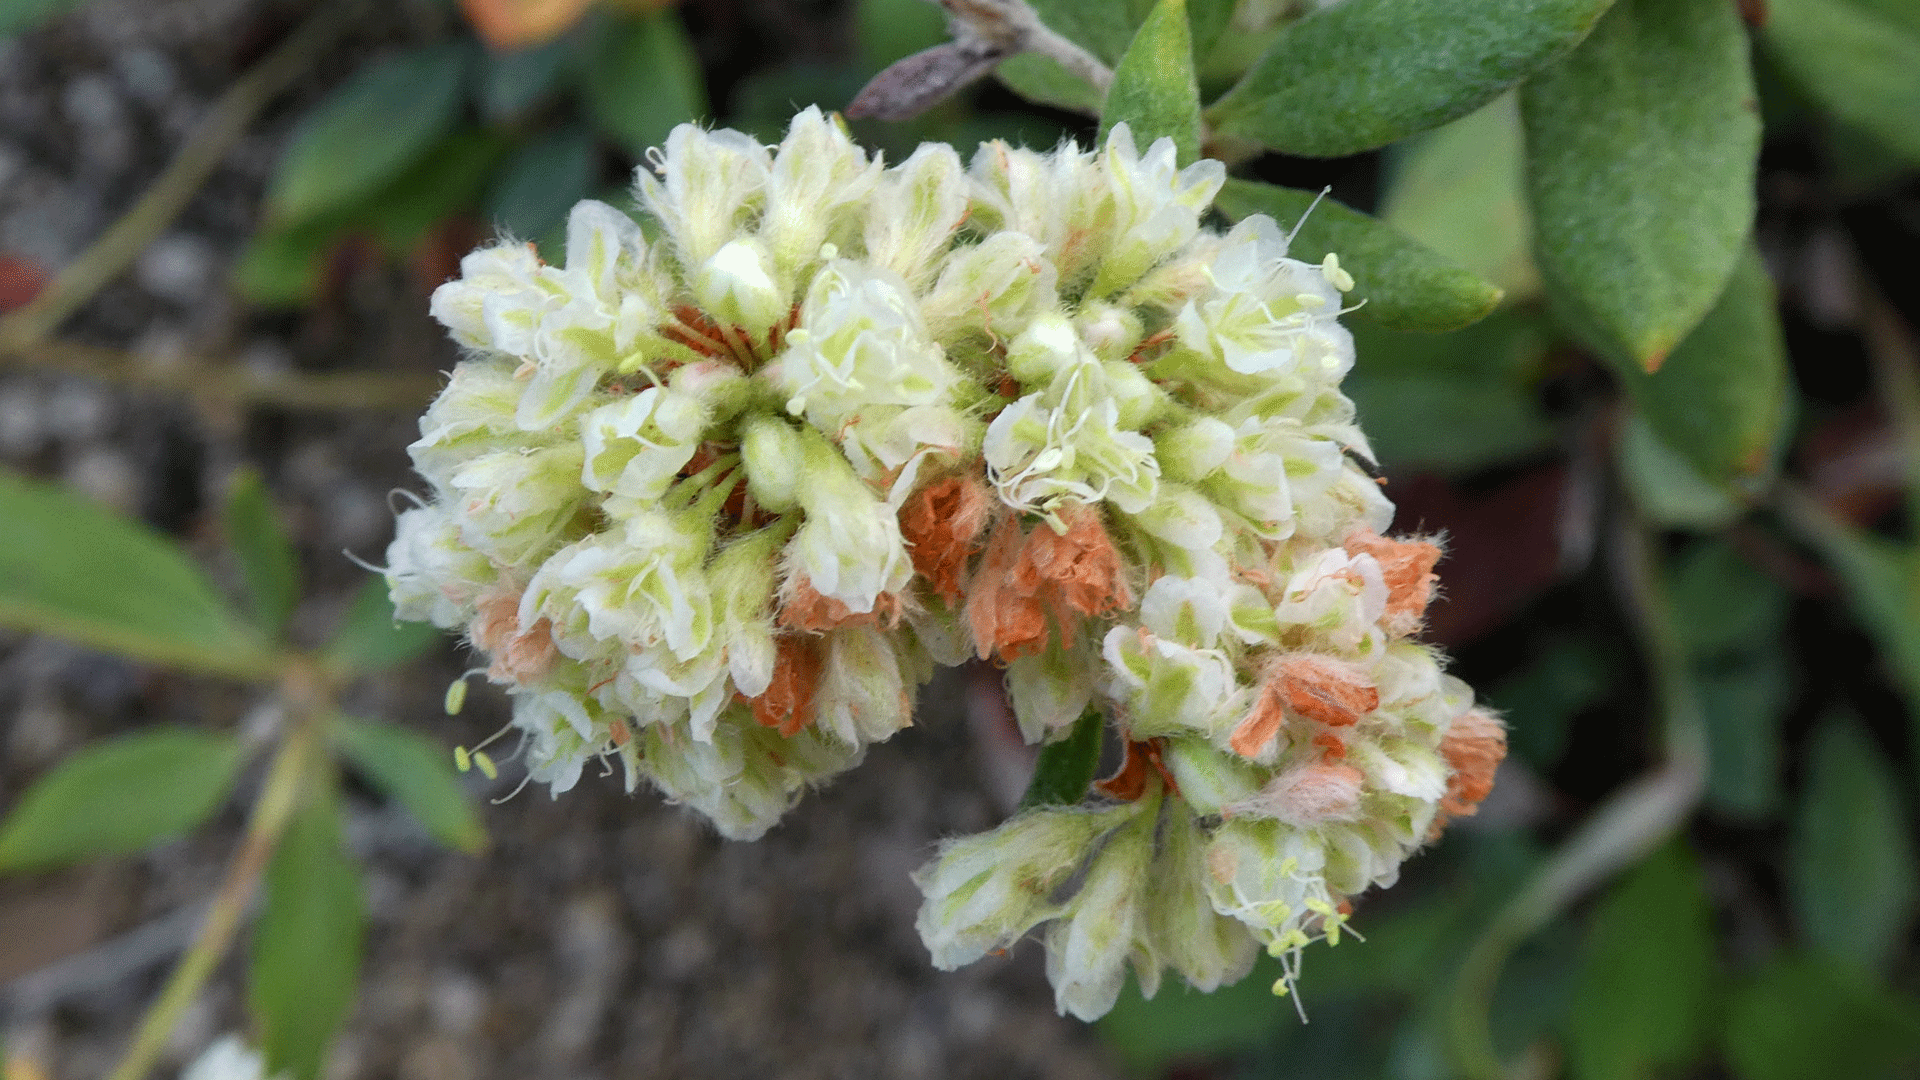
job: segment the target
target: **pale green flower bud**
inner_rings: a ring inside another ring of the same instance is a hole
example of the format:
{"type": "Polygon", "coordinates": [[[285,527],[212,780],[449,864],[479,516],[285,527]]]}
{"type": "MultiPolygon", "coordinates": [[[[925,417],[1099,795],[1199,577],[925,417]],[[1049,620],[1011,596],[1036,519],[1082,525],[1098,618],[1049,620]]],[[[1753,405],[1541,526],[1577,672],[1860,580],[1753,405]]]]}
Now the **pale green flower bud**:
{"type": "Polygon", "coordinates": [[[1092,700],[1095,688],[1094,661],[1084,637],[1069,646],[1055,638],[1050,638],[1046,647],[1037,654],[1019,657],[1008,662],[1006,684],[1011,705],[1023,738],[1029,743],[1045,742],[1056,732],[1064,730],[1080,718],[1092,700]]]}
{"type": "Polygon", "coordinates": [[[707,417],[701,403],[695,397],[669,388],[651,387],[633,396],[605,405],[583,416],[581,425],[584,460],[581,481],[590,490],[612,493],[639,500],[655,500],[662,496],[697,450],[707,417]]]}
{"type": "Polygon", "coordinates": [[[1194,483],[1220,469],[1236,448],[1235,428],[1216,418],[1201,416],[1183,424],[1165,429],[1154,438],[1155,453],[1167,478],[1186,483],[1194,483]]]}
{"type": "MultiPolygon", "coordinates": [[[[1151,954],[1182,976],[1193,989],[1205,992],[1236,982],[1250,971],[1259,949],[1244,925],[1213,910],[1207,891],[1206,836],[1192,813],[1175,798],[1170,803],[1158,842],[1152,873],[1153,888],[1145,890],[1145,937],[1151,944],[1151,954]]],[[[1159,980],[1158,962],[1150,974],[1136,965],[1143,997],[1151,998],[1159,980]]]]}
{"type": "Polygon", "coordinates": [[[772,164],[768,149],[749,136],[733,130],[706,131],[692,124],[681,124],[670,133],[663,153],[649,156],[660,178],[641,171],[637,177],[638,191],[648,210],[671,235],[682,267],[699,267],[736,236],[748,216],[763,207],[772,164]]]}
{"type": "Polygon", "coordinates": [[[791,298],[774,280],[770,261],[757,240],[737,239],[724,244],[697,269],[692,282],[695,297],[703,308],[722,324],[743,328],[751,338],[764,336],[768,328],[789,314],[791,298]]]}
{"type": "Polygon", "coordinates": [[[449,492],[461,508],[461,534],[463,541],[504,566],[524,566],[544,555],[557,542],[572,519],[585,493],[578,482],[584,456],[578,443],[522,452],[515,450],[488,453],[472,459],[449,478],[449,492]]]}
{"type": "Polygon", "coordinates": [[[786,408],[831,436],[864,411],[875,406],[932,406],[947,401],[959,376],[946,362],[941,347],[928,340],[917,308],[904,283],[890,274],[836,259],[817,273],[802,309],[799,325],[787,335],[787,349],[767,375],[788,397],[786,408]]]}
{"type": "Polygon", "coordinates": [[[760,231],[770,251],[776,279],[790,285],[798,281],[803,270],[821,258],[819,251],[826,241],[848,242],[860,232],[857,224],[847,228],[848,211],[864,203],[877,186],[883,165],[877,155],[871,160],[851,139],[840,116],[823,114],[815,105],[797,113],[777,151],[768,180],[766,208],[760,231]]]}
{"type": "Polygon", "coordinates": [[[894,511],[861,482],[838,451],[816,432],[802,434],[803,451],[801,473],[805,479],[796,495],[807,515],[786,551],[790,572],[801,574],[815,591],[846,606],[854,614],[869,613],[881,593],[897,593],[906,586],[913,572],[894,511]]]}
{"type": "Polygon", "coordinates": [[[784,513],[798,507],[803,465],[806,452],[800,432],[788,423],[773,417],[759,416],[750,420],[746,426],[741,445],[741,453],[750,493],[759,505],[774,513],[784,513]]]}
{"type": "Polygon", "coordinates": [[[880,176],[863,233],[868,258],[874,265],[897,275],[917,291],[928,285],[940,256],[945,254],[967,214],[969,189],[959,155],[947,144],[922,144],[905,162],[880,176]]]}
{"type": "Polygon", "coordinates": [[[860,745],[889,738],[891,734],[910,723],[911,707],[907,684],[891,635],[870,627],[851,626],[831,631],[826,638],[826,658],[814,703],[816,725],[845,743],[860,745]]]}
{"type": "Polygon", "coordinates": [[[961,248],[949,258],[932,291],[922,304],[929,331],[936,340],[955,338],[1007,341],[1024,332],[1034,318],[1058,309],[1057,272],[1038,241],[1020,232],[995,232],[977,244],[961,248]]]}
{"type": "Polygon", "coordinates": [[[1169,739],[1162,751],[1162,760],[1180,788],[1181,798],[1199,814],[1220,815],[1226,807],[1244,802],[1254,796],[1265,782],[1266,770],[1236,755],[1223,751],[1202,737],[1178,737],[1169,739]]]}
{"type": "Polygon", "coordinates": [[[1062,910],[1053,894],[1068,883],[1097,839],[1137,814],[1135,805],[1097,811],[1073,808],[1041,808],[1022,813],[989,832],[943,842],[935,859],[913,875],[925,898],[915,923],[936,967],[948,971],[975,961],[990,951],[1007,948],[1037,924],[1062,910]]]}
{"type": "Polygon", "coordinates": [[[1174,140],[1164,137],[1155,141],[1144,158],[1138,156],[1129,126],[1123,122],[1113,126],[1106,145],[1105,166],[1112,196],[1115,235],[1087,295],[1102,298],[1131,286],[1154,265],[1192,240],[1199,232],[1199,220],[1226,179],[1224,164],[1204,158],[1183,169],[1177,167],[1174,140]]]}
{"type": "MultiPolygon", "coordinates": [[[[1088,1022],[1110,1011],[1124,983],[1124,965],[1145,925],[1144,896],[1153,849],[1154,816],[1138,812],[1132,821],[1120,828],[1094,856],[1083,886],[1049,928],[1046,936],[1048,977],[1055,990],[1057,1010],[1088,1022]]],[[[1159,799],[1150,799],[1134,805],[1157,809],[1159,799]]]]}

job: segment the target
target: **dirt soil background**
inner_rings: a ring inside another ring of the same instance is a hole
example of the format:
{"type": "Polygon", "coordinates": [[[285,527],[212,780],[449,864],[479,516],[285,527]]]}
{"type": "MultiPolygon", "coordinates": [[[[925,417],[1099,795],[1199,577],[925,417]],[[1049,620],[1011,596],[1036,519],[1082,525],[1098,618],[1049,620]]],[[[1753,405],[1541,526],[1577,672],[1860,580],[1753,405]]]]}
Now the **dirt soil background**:
{"type": "MultiPolygon", "coordinates": [[[[863,767],[806,800],[761,843],[733,844],[651,793],[624,796],[618,778],[588,781],[556,802],[534,789],[484,811],[493,845],[483,858],[443,853],[404,815],[357,789],[350,805],[351,843],[366,860],[371,927],[360,999],[327,1076],[459,1080],[499,1077],[1104,1077],[1116,1071],[1088,1029],[1055,1016],[1037,945],[956,973],[934,972],[912,926],[919,895],[908,877],[942,836],[990,827],[1017,799],[1027,763],[997,720],[991,673],[960,672],[929,686],[916,728],[875,749],[863,767]]],[[[236,465],[261,466],[299,540],[310,592],[295,621],[305,639],[322,639],[364,576],[341,552],[377,559],[391,531],[390,491],[410,485],[403,448],[415,432],[412,413],[245,411],[9,366],[0,375],[0,464],[71,484],[190,542],[221,573],[210,513],[236,465]]],[[[50,273],[67,263],[139,195],[227,84],[302,15],[302,5],[245,0],[103,0],[0,47],[0,256],[50,273]]],[[[152,366],[222,355],[263,370],[433,372],[451,367],[455,353],[425,316],[425,292],[452,271],[455,246],[397,267],[345,260],[320,306],[292,316],[253,313],[230,297],[228,268],[254,224],[261,191],[293,119],[374,49],[431,36],[453,16],[448,3],[399,0],[381,6],[257,124],[176,224],[63,332],[72,339],[131,349],[152,366]]],[[[145,855],[0,883],[0,1030],[9,1052],[62,1079],[104,1076],[211,895],[237,834],[253,775],[213,828],[145,855]]],[[[268,721],[250,691],[148,669],[53,642],[0,635],[0,807],[63,755],[96,737],[158,722],[258,731],[268,721]]],[[[412,724],[449,744],[476,742],[505,720],[498,695],[476,689],[462,717],[442,715],[443,689],[467,664],[451,645],[400,674],[356,687],[350,710],[412,724]]],[[[240,955],[232,956],[178,1029],[162,1076],[222,1033],[245,1029],[240,955]]],[[[746,26],[807,26],[806,47],[844,48],[844,10],[778,1],[706,4],[746,26]]],[[[512,768],[499,783],[475,791],[494,798],[511,790],[512,768]]]]}

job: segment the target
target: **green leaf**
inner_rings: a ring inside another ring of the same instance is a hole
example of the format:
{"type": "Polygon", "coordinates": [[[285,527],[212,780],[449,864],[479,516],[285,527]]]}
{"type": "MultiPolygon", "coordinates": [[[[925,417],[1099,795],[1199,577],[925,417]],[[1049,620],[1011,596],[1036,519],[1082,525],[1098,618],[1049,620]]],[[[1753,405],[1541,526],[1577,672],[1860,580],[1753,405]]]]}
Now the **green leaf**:
{"type": "Polygon", "coordinates": [[[1017,93],[1033,102],[1068,111],[1097,115],[1102,110],[1103,97],[1099,90],[1052,59],[1036,53],[1023,53],[1001,62],[996,69],[997,77],[1017,93]]]}
{"type": "Polygon", "coordinates": [[[1755,216],[1755,171],[1761,130],[1745,32],[1734,5],[1724,0],[1620,0],[1574,54],[1527,84],[1521,93],[1538,264],[1557,308],[1590,347],[1622,363],[1656,370],[1715,304],[1740,256],[1755,216]]]}
{"type": "Polygon", "coordinates": [[[81,4],[86,0],[0,0],[0,39],[29,30],[81,4]]]}
{"type": "Polygon", "coordinates": [[[1841,123],[1871,135],[1909,161],[1920,163],[1920,66],[1920,8],[1905,0],[1769,0],[1769,16],[1762,36],[1767,49],[1791,79],[1841,123]]]}
{"type": "Polygon", "coordinates": [[[312,300],[319,288],[325,257],[340,237],[340,227],[329,217],[285,226],[266,225],[247,241],[233,267],[232,278],[235,291],[247,302],[260,307],[281,308],[300,306],[312,300]]]}
{"type": "Polygon", "coordinates": [[[325,654],[329,663],[352,672],[369,673],[399,666],[424,655],[443,639],[442,632],[427,622],[400,622],[395,618],[386,581],[376,575],[368,579],[358,592],[325,654]]]}
{"type": "MultiPolygon", "coordinates": [[[[1356,314],[1394,329],[1438,332],[1462,328],[1488,315],[1501,300],[1501,290],[1377,220],[1330,199],[1322,199],[1299,225],[1291,246],[1291,257],[1318,263],[1328,252],[1335,252],[1356,283],[1351,298],[1366,301],[1356,314]]],[[[1266,213],[1286,228],[1294,226],[1315,202],[1315,193],[1229,178],[1215,201],[1216,209],[1234,221],[1255,213],[1266,213]]]]}
{"type": "Polygon", "coordinates": [[[1585,36],[1613,0],[1459,0],[1441,5],[1425,0],[1350,0],[1317,12],[1289,27],[1231,90],[1207,110],[1207,119],[1218,133],[1250,140],[1287,153],[1313,157],[1338,157],[1379,147],[1470,113],[1565,54],[1585,36]]]}
{"type": "Polygon", "coordinates": [[[207,579],[172,541],[138,524],[122,519],[76,493],[0,471],[0,626],[51,635],[139,660],[243,679],[271,676],[278,662],[268,644],[227,607],[207,579]]]}
{"type": "Polygon", "coordinates": [[[1064,737],[1041,748],[1033,776],[1019,806],[1021,810],[1042,806],[1079,804],[1085,796],[1098,768],[1105,726],[1104,716],[1096,709],[1088,709],[1064,737]]]}
{"type": "Polygon", "coordinates": [[[297,126],[269,184],[267,200],[271,216],[283,222],[299,221],[351,203],[400,175],[451,130],[458,116],[472,53],[466,44],[446,44],[411,50],[364,67],[320,103],[297,126]]]}
{"type": "Polygon", "coordinates": [[[577,35],[568,34],[541,45],[506,53],[486,52],[476,90],[476,100],[482,117],[491,122],[511,121],[528,113],[538,104],[555,93],[567,73],[579,60],[579,44],[577,35]]]}
{"type": "Polygon", "coordinates": [[[487,195],[487,213],[495,227],[515,237],[538,238],[564,223],[572,206],[589,195],[596,182],[599,163],[597,140],[587,128],[575,126],[549,133],[521,147],[505,163],[487,195]]]}
{"type": "Polygon", "coordinates": [[[1658,371],[1650,375],[1627,363],[1615,367],[1649,426],[1665,444],[1680,453],[1706,480],[1744,495],[1759,491],[1773,478],[1792,409],[1790,369],[1772,286],[1758,253],[1750,247],[1734,269],[1719,300],[1658,371]]]}
{"type": "Polygon", "coordinates": [[[1817,951],[1839,962],[1867,970],[1885,970],[1899,959],[1913,919],[1917,892],[1916,857],[1904,807],[1889,764],[1854,720],[1837,716],[1828,718],[1814,736],[1808,777],[1791,843],[1790,890],[1804,939],[1817,951]]]}
{"type": "Polygon", "coordinates": [[[1379,215],[1381,220],[1503,289],[1509,303],[1530,299],[1540,291],[1539,275],[1531,257],[1532,227],[1524,192],[1524,175],[1517,97],[1508,93],[1478,111],[1433,131],[1410,139],[1400,147],[1379,215]]]}
{"type": "Polygon", "coordinates": [[[868,72],[877,72],[893,62],[946,41],[949,37],[944,12],[936,5],[920,0],[858,0],[854,7],[854,34],[860,59],[868,72]]]}
{"type": "Polygon", "coordinates": [[[1854,615],[1873,638],[1892,669],[1893,677],[1907,697],[1918,735],[1920,730],[1920,661],[1920,563],[1914,549],[1853,528],[1810,503],[1796,517],[1796,523],[1837,574],[1854,615]]]}
{"type": "Polygon", "coordinates": [[[406,808],[440,843],[456,850],[474,854],[486,848],[487,835],[458,779],[450,749],[401,727],[341,716],[330,726],[338,744],[352,764],[386,795],[406,808]]]}
{"type": "Polygon", "coordinates": [[[1732,998],[1724,1040],[1727,1060],[1738,1080],[1886,1080],[1911,1076],[1920,1062],[1920,1002],[1867,979],[1864,975],[1810,958],[1788,957],[1777,961],[1743,987],[1732,998]]]}
{"type": "Polygon", "coordinates": [[[1127,0],[1029,0],[1030,5],[1049,28],[1085,48],[1104,63],[1111,66],[1117,63],[1130,45],[1145,12],[1145,5],[1127,0]]]}
{"type": "Polygon", "coordinates": [[[1210,53],[1231,24],[1237,0],[1187,0],[1186,5],[1192,40],[1192,53],[1196,61],[1210,53]]]}
{"type": "Polygon", "coordinates": [[[232,737],[182,729],[163,728],[97,741],[72,754],[28,789],[0,827],[0,870],[42,869],[98,856],[130,852],[189,832],[220,808],[242,761],[241,745],[232,737]]]}
{"type": "Polygon", "coordinates": [[[280,637],[298,599],[299,569],[292,542],[279,522],[268,491],[259,472],[250,468],[237,472],[230,485],[224,512],[226,540],[237,558],[255,622],[270,636],[280,637]]]}
{"type": "Polygon", "coordinates": [[[1144,148],[1160,137],[1173,137],[1179,165],[1184,166],[1198,158],[1200,131],[1200,98],[1194,71],[1193,44],[1184,0],[1158,0],[1119,62],[1102,110],[1099,137],[1102,145],[1114,123],[1128,122],[1137,146],[1144,148]]]}
{"type": "Polygon", "coordinates": [[[1493,686],[1488,696],[1507,719],[1509,745],[1532,765],[1544,772],[1556,765],[1565,749],[1568,731],[1576,715],[1602,700],[1613,683],[1611,667],[1602,653],[1582,639],[1563,639],[1549,641],[1532,663],[1493,686]]]}
{"type": "Polygon", "coordinates": [[[1466,473],[1540,452],[1555,445],[1558,434],[1531,392],[1522,386],[1448,374],[1374,376],[1355,373],[1342,388],[1353,401],[1380,463],[1392,469],[1428,467],[1451,473],[1466,473]],[[1446,423],[1434,423],[1437,416],[1446,418],[1446,423]]]}
{"type": "Polygon", "coordinates": [[[349,209],[344,216],[349,223],[368,226],[391,256],[408,254],[436,225],[476,207],[487,182],[512,145],[508,137],[498,130],[469,127],[449,135],[397,178],[349,209]]]}
{"type": "Polygon", "coordinates": [[[647,17],[615,23],[603,34],[588,61],[580,89],[585,105],[598,126],[636,158],[643,158],[647,149],[662,144],[675,125],[702,117],[708,110],[704,81],[691,42],[676,13],[669,9],[647,17]]]}
{"type": "Polygon", "coordinates": [[[1700,867],[1681,844],[1671,843],[1638,866],[1608,892],[1591,919],[1567,1033],[1568,1062],[1573,1080],[1629,1080],[1669,1072],[1678,1075],[1702,1052],[1708,1039],[1707,1012],[1716,979],[1715,948],[1711,908],[1700,867]]]}
{"type": "Polygon", "coordinates": [[[1696,660],[1710,660],[1736,652],[1766,648],[1784,630],[1790,598],[1782,583],[1755,567],[1725,540],[1713,539],[1692,544],[1675,562],[1670,578],[1669,597],[1677,630],[1689,655],[1696,660]]]}
{"type": "Polygon", "coordinates": [[[1773,816],[1779,805],[1784,720],[1793,700],[1793,681],[1785,651],[1777,647],[1695,669],[1693,679],[1707,734],[1709,768],[1706,797],[1708,804],[1725,816],[1744,821],[1761,821],[1773,816]]]}
{"type": "Polygon", "coordinates": [[[332,791],[327,789],[296,810],[266,872],[265,899],[254,927],[247,996],[260,1036],[269,1075],[286,1069],[295,1080],[313,1080],[322,1069],[328,1044],[349,1013],[356,991],[365,921],[358,866],[343,849],[338,807],[332,791]]]}
{"type": "Polygon", "coordinates": [[[1615,446],[1616,461],[1625,486],[1642,512],[1653,522],[1663,526],[1700,532],[1718,531],[1744,514],[1745,506],[1722,486],[1715,485],[1700,475],[1695,467],[1651,430],[1644,417],[1637,413],[1629,415],[1615,446]]]}

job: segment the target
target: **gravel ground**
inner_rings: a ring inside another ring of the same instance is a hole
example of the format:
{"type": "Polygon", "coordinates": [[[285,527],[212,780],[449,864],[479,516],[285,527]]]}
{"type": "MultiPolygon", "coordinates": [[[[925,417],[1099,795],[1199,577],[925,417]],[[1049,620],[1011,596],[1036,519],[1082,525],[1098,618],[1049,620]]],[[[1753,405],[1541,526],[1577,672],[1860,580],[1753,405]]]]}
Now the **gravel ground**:
{"type": "MultiPolygon", "coordinates": [[[[864,767],[809,799],[761,843],[732,844],[650,794],[623,796],[617,778],[587,783],[556,802],[533,790],[485,811],[494,844],[483,858],[441,853],[403,816],[358,790],[349,801],[351,842],[366,861],[372,928],[360,1000],[328,1075],[456,1080],[487,1077],[1102,1077],[1114,1069],[1085,1028],[1055,1016],[1034,945],[952,975],[933,971],[912,927],[919,896],[907,877],[941,836],[990,826],[1017,795],[1025,763],[996,720],[990,674],[959,673],[929,688],[917,727],[874,751],[864,767]]],[[[10,368],[0,375],[0,464],[64,481],[188,540],[220,570],[207,513],[237,463],[262,466],[298,536],[311,595],[296,615],[297,634],[323,635],[362,576],[339,552],[378,553],[391,529],[386,492],[403,485],[410,416],[222,413],[168,396],[10,368]]],[[[0,255],[57,272],[136,197],[225,84],[299,15],[299,6],[244,0],[105,0],[0,49],[0,255]]],[[[433,371],[450,365],[451,352],[425,317],[421,288],[401,268],[362,271],[323,307],[296,317],[249,313],[223,285],[290,120],[374,43],[422,34],[449,16],[443,3],[389,3],[247,136],[177,223],[64,334],[132,349],[155,365],[187,355],[231,355],[265,368],[433,371]]],[[[0,1028],[10,1054],[63,1079],[104,1075],[212,890],[237,833],[251,779],[210,830],[147,855],[0,883],[0,1028]]],[[[159,721],[246,730],[260,704],[243,689],[156,672],[45,640],[2,636],[0,653],[0,807],[56,759],[92,738],[159,721]]],[[[448,743],[476,741],[504,719],[499,701],[479,691],[457,721],[440,715],[440,692],[463,664],[451,648],[403,673],[356,688],[347,705],[360,713],[415,723],[448,743]]],[[[231,959],[182,1024],[168,1055],[171,1070],[220,1033],[244,1028],[239,963],[231,959]]]]}

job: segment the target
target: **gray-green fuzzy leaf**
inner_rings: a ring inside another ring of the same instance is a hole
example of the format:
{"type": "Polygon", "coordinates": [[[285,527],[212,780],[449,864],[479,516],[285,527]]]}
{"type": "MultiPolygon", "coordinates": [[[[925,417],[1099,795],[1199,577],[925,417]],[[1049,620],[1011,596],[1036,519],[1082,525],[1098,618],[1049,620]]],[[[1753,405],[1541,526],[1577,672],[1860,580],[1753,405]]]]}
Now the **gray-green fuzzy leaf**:
{"type": "Polygon", "coordinates": [[[1193,44],[1184,0],[1158,0],[1118,64],[1101,115],[1100,138],[1103,145],[1107,131],[1116,123],[1128,122],[1136,143],[1143,148],[1160,137],[1173,137],[1179,164],[1183,166],[1196,160],[1199,151],[1200,103],[1193,62],[1193,44]]]}
{"type": "Polygon", "coordinates": [[[270,215],[283,223],[301,220],[349,204],[398,176],[452,130],[457,122],[473,57],[471,50],[459,43],[413,49],[362,68],[301,120],[282,155],[267,192],[270,215]]]}
{"type": "Polygon", "coordinates": [[[1297,155],[1333,158],[1375,148],[1465,115],[1552,63],[1581,41],[1613,0],[1457,0],[1442,4],[1424,0],[1351,0],[1311,15],[1286,30],[1234,88],[1206,111],[1215,130],[1297,155]]]}
{"type": "Polygon", "coordinates": [[[256,679],[271,673],[276,661],[263,639],[223,602],[205,576],[172,541],[136,523],[122,519],[74,492],[0,472],[0,626],[52,635],[133,658],[214,674],[256,679]]]}
{"type": "Polygon", "coordinates": [[[325,654],[329,662],[350,671],[365,673],[396,667],[425,654],[443,638],[441,632],[427,622],[400,622],[395,618],[386,581],[378,576],[369,579],[360,589],[325,654]]]}
{"type": "Polygon", "coordinates": [[[1739,258],[1753,223],[1760,126],[1745,32],[1733,5],[1725,0],[1620,0],[1576,51],[1524,87],[1521,94],[1538,264],[1557,308],[1588,345],[1618,361],[1656,370],[1715,304],[1739,258]]]}
{"type": "Polygon", "coordinates": [[[1034,774],[1020,804],[1022,810],[1041,806],[1078,804],[1085,796],[1098,768],[1106,720],[1097,709],[1088,709],[1075,723],[1064,737],[1043,747],[1037,761],[1034,774]]]}
{"type": "MultiPolygon", "coordinates": [[[[1462,328],[1488,315],[1503,296],[1498,288],[1374,218],[1324,198],[1299,227],[1289,254],[1304,261],[1317,262],[1333,251],[1356,282],[1351,299],[1366,301],[1356,314],[1395,329],[1440,332],[1462,328]]],[[[1228,180],[1214,203],[1218,210],[1233,220],[1264,212],[1289,229],[1314,205],[1315,193],[1249,181],[1228,180]]]]}
{"type": "Polygon", "coordinates": [[[80,749],[28,789],[0,827],[0,870],[41,869],[104,855],[131,852],[190,831],[217,810],[228,793],[242,759],[240,744],[232,737],[168,727],[104,740],[80,749]]]}

